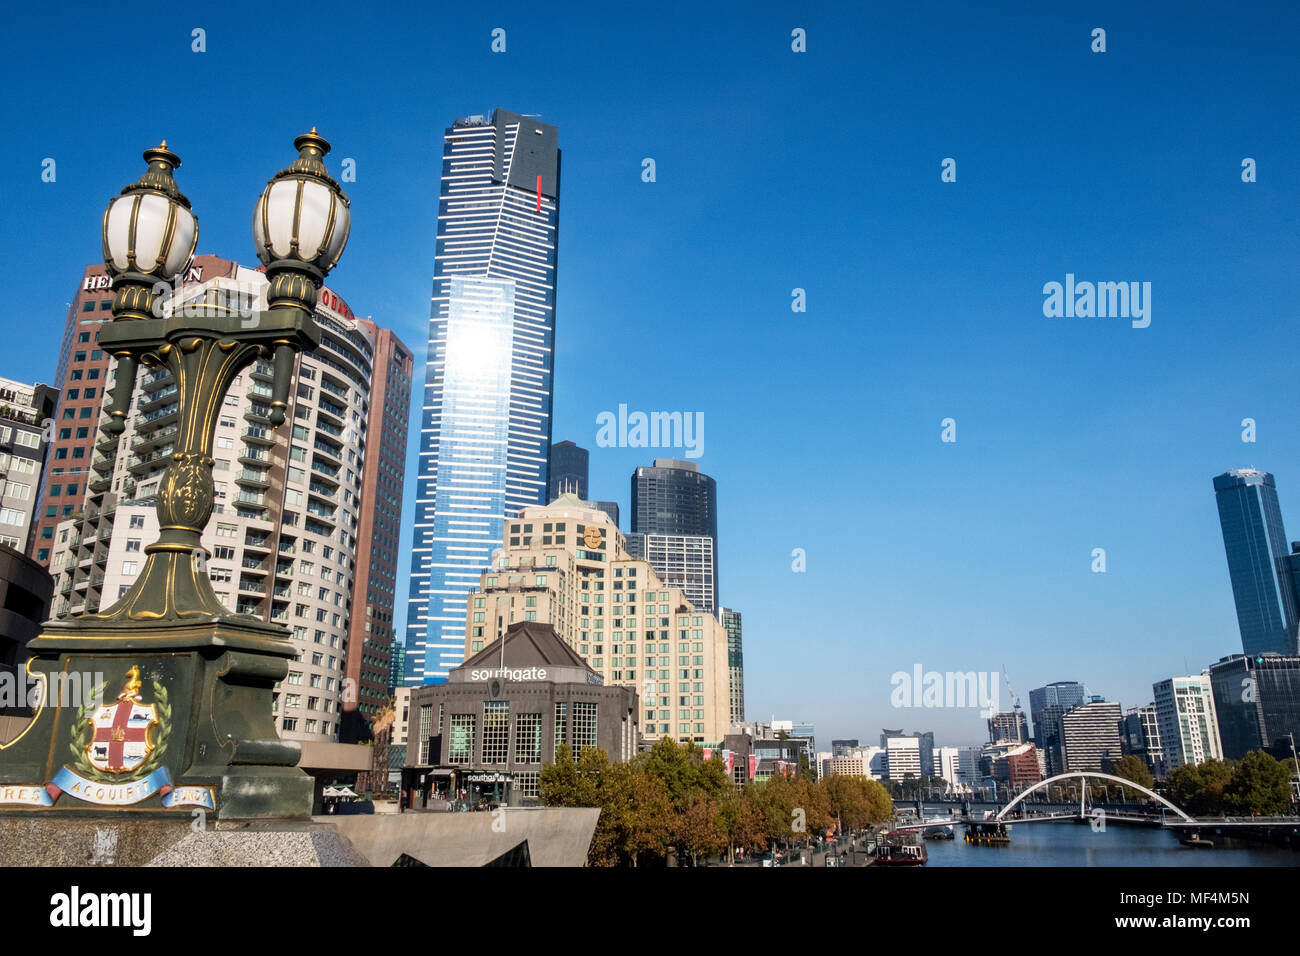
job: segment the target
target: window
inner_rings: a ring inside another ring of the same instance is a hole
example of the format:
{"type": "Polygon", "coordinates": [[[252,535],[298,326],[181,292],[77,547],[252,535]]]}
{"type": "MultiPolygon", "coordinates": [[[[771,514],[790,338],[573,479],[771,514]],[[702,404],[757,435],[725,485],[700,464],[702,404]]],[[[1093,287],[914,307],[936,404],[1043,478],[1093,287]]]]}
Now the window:
{"type": "Polygon", "coordinates": [[[536,798],[539,794],[538,786],[539,776],[539,771],[516,772],[514,781],[516,793],[520,796],[536,798]]]}
{"type": "Polygon", "coordinates": [[[142,539],[127,539],[125,551],[130,552],[140,552],[141,550],[142,539]]]}
{"type": "Polygon", "coordinates": [[[487,764],[505,764],[508,759],[509,738],[508,701],[485,701],[484,706],[483,745],[482,763],[487,764]]]}
{"type": "Polygon", "coordinates": [[[568,711],[568,701],[555,702],[554,708],[555,718],[555,743],[556,749],[562,744],[567,743],[568,711]]]}
{"type": "Polygon", "coordinates": [[[145,524],[145,519],[143,515],[131,515],[129,525],[130,528],[143,528],[145,524]]]}
{"type": "Polygon", "coordinates": [[[583,749],[597,747],[597,703],[574,701],[573,740],[573,749],[575,757],[579,757],[583,749]]]}
{"type": "Polygon", "coordinates": [[[123,576],[134,576],[137,572],[137,562],[133,561],[126,561],[128,562],[123,562],[122,571],[123,576]]]}
{"type": "Polygon", "coordinates": [[[449,738],[447,752],[447,760],[449,764],[469,764],[473,761],[476,716],[472,714],[451,714],[449,722],[449,738]]]}

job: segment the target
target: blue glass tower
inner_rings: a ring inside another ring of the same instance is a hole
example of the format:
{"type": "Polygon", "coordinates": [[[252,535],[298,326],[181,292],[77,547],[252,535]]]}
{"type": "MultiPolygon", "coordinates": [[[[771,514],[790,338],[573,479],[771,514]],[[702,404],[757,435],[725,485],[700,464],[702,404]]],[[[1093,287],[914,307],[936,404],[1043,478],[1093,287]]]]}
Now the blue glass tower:
{"type": "Polygon", "coordinates": [[[546,503],[551,426],[560,159],[557,128],[499,108],[489,120],[477,115],[456,121],[445,131],[434,276],[419,457],[403,685],[442,683],[450,669],[464,661],[467,594],[502,543],[505,518],[527,505],[546,503]]]}
{"type": "Polygon", "coordinates": [[[1269,652],[1288,655],[1297,654],[1297,602],[1289,566],[1287,543],[1273,476],[1254,469],[1237,469],[1215,477],[1213,481],[1244,653],[1251,656],[1269,652]]]}

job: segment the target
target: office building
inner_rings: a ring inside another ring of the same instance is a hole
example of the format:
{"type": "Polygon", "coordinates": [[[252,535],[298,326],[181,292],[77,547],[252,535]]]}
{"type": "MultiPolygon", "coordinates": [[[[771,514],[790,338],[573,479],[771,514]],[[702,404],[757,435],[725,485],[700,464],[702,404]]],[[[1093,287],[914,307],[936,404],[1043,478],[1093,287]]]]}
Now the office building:
{"type": "Polygon", "coordinates": [[[588,450],[577,445],[569,439],[550,444],[547,504],[564,494],[574,494],[581,500],[588,501],[589,457],[588,450]]]}
{"type": "Polygon", "coordinates": [[[745,709],[744,696],[744,678],[742,617],[741,612],[726,608],[721,608],[719,614],[720,620],[727,634],[729,682],[730,722],[736,724],[743,722],[745,709]]]}
{"type": "Polygon", "coordinates": [[[833,756],[847,756],[849,751],[859,747],[859,739],[834,739],[831,741],[832,753],[833,756]]]}
{"type": "Polygon", "coordinates": [[[1023,743],[1029,741],[1028,722],[1024,712],[1017,708],[1013,711],[996,713],[988,721],[989,737],[990,743],[1002,743],[1006,742],[1023,743]]]}
{"type": "MultiPolygon", "coordinates": [[[[906,734],[901,730],[884,729],[881,734],[880,745],[892,756],[893,752],[889,740],[916,739],[917,776],[934,776],[933,752],[934,748],[934,732],[919,732],[906,734]]],[[[910,770],[912,759],[905,754],[910,752],[910,745],[899,744],[906,768],[910,770]]],[[[894,764],[891,763],[891,779],[903,779],[893,775],[894,764]]]]}
{"type": "Polygon", "coordinates": [[[882,735],[882,746],[886,753],[886,765],[887,779],[894,781],[901,781],[910,777],[919,779],[922,775],[922,764],[921,741],[915,735],[899,736],[888,734],[882,735]]]}
{"type": "MultiPolygon", "coordinates": [[[[709,538],[712,543],[712,580],[698,583],[701,588],[711,587],[712,606],[716,607],[721,600],[718,579],[718,531],[717,490],[715,480],[701,472],[696,463],[672,459],[655,459],[652,466],[640,466],[635,469],[631,481],[631,534],[636,535],[661,536],[668,538],[709,538]]],[[[682,541],[683,570],[689,565],[685,560],[687,543],[682,541]]]]}
{"type": "Polygon", "coordinates": [[[603,749],[611,762],[627,762],[637,753],[639,741],[637,693],[633,686],[606,683],[549,624],[518,620],[508,625],[505,634],[452,670],[445,684],[413,688],[410,697],[411,714],[418,714],[418,731],[407,733],[418,744],[405,776],[427,799],[461,797],[474,805],[482,798],[518,805],[536,805],[541,767],[555,762],[558,746],[567,743],[575,760],[588,748],[603,749]]]}
{"type": "Polygon", "coordinates": [[[1092,699],[1065,712],[1060,719],[1063,763],[1066,771],[1084,770],[1105,771],[1122,756],[1120,726],[1122,714],[1120,704],[1097,699],[1092,699]]]}
{"type": "Polygon", "coordinates": [[[1064,770],[1061,718],[1071,708],[1085,702],[1088,695],[1086,687],[1082,683],[1071,681],[1058,681],[1030,691],[1030,705],[1033,735],[1038,751],[1042,754],[1047,773],[1052,776],[1064,770]]]}
{"type": "Polygon", "coordinates": [[[973,788],[980,786],[983,778],[980,766],[983,748],[979,746],[958,746],[957,763],[958,779],[961,784],[973,788]]]}
{"type": "Polygon", "coordinates": [[[606,513],[614,527],[620,527],[620,511],[618,503],[613,501],[593,501],[589,503],[597,509],[606,513]]]}
{"type": "MultiPolygon", "coordinates": [[[[213,446],[214,513],[203,535],[207,570],[217,597],[229,610],[285,625],[298,654],[274,699],[277,728],[284,738],[331,743],[339,738],[345,701],[369,708],[387,701],[378,689],[388,666],[374,643],[353,645],[350,624],[357,619],[386,622],[383,569],[396,561],[394,487],[386,483],[366,484],[367,458],[378,453],[381,467],[393,468],[405,443],[396,382],[384,387],[384,398],[373,393],[376,336],[374,323],[356,319],[345,302],[329,288],[321,289],[314,317],[321,334],[320,347],[295,359],[286,425],[276,430],[269,425],[272,364],[260,359],[238,376],[219,408],[213,446]],[[346,684],[352,655],[368,657],[354,672],[358,685],[346,684]],[[370,527],[371,549],[362,559],[361,528],[370,527]],[[386,451],[378,439],[386,434],[392,438],[386,451]]],[[[124,432],[119,436],[98,435],[88,491],[55,532],[51,570],[55,579],[54,616],[105,611],[127,593],[145,564],[144,550],[159,533],[154,501],[177,434],[177,390],[169,370],[145,370],[137,377],[124,432]]],[[[163,307],[195,303],[265,309],[265,273],[228,263],[213,278],[186,284],[163,307]]]]}
{"type": "Polygon", "coordinates": [[[720,741],[730,726],[728,633],[716,617],[692,606],[680,589],[665,586],[648,562],[628,555],[623,536],[604,513],[571,495],[564,495],[549,505],[528,507],[507,523],[506,542],[491,567],[481,572],[478,590],[471,592],[465,619],[466,655],[476,654],[514,621],[548,623],[607,683],[637,687],[643,708],[640,725],[647,740],[663,736],[700,743],[720,741]]]}
{"type": "Polygon", "coordinates": [[[366,722],[373,721],[389,704],[392,649],[395,642],[393,615],[397,598],[398,550],[401,528],[406,446],[413,365],[413,355],[394,333],[365,318],[355,320],[373,342],[369,399],[371,420],[385,425],[370,431],[361,472],[364,501],[359,514],[353,611],[350,621],[341,742],[349,743],[364,740],[370,735],[366,722]]]}
{"type": "Polygon", "coordinates": [[[1153,687],[1161,744],[1169,772],[1185,765],[1195,765],[1211,759],[1222,759],[1223,755],[1217,724],[1217,719],[1210,677],[1206,675],[1172,677],[1156,683],[1153,687]]]}
{"type": "Polygon", "coordinates": [[[1213,479],[1227,561],[1244,653],[1250,655],[1270,652],[1295,656],[1300,650],[1297,640],[1297,603],[1285,533],[1273,475],[1254,469],[1234,469],[1213,479]]]}
{"type": "Polygon", "coordinates": [[[546,504],[551,438],[560,163],[557,127],[498,108],[489,120],[479,115],[457,120],[445,131],[434,276],[414,516],[404,684],[439,683],[464,660],[466,597],[503,543],[505,520],[527,506],[546,504]]]}
{"type": "Polygon", "coordinates": [[[1121,731],[1123,749],[1124,753],[1136,755],[1145,762],[1148,768],[1157,779],[1163,779],[1167,773],[1159,733],[1158,717],[1155,705],[1152,703],[1144,706],[1132,708],[1125,713],[1121,731]]]}
{"type": "Polygon", "coordinates": [[[717,565],[714,537],[700,535],[668,535],[633,533],[627,536],[629,554],[648,560],[665,583],[683,590],[694,605],[712,613],[717,606],[717,596],[715,574],[717,565]]]}
{"type": "Polygon", "coordinates": [[[36,539],[36,526],[42,481],[46,466],[48,439],[55,425],[45,425],[54,418],[59,398],[58,390],[42,384],[28,384],[0,377],[0,543],[27,554],[36,539]]]}
{"type": "Polygon", "coordinates": [[[1291,736],[1300,735],[1300,656],[1261,654],[1253,657],[1230,655],[1210,666],[1208,674],[1212,687],[1217,725],[1224,759],[1239,760],[1251,751],[1265,749],[1281,759],[1289,756],[1291,736]]]}

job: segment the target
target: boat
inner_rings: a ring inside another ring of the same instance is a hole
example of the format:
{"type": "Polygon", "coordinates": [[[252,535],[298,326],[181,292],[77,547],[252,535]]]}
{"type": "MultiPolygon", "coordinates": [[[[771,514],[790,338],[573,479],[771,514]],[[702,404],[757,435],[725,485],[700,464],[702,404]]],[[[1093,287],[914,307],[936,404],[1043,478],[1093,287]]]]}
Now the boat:
{"type": "Polygon", "coordinates": [[[984,846],[1007,846],[1011,843],[1007,828],[1003,823],[995,821],[984,821],[968,824],[965,840],[968,844],[984,846]]]}
{"type": "Polygon", "coordinates": [[[923,841],[919,840],[914,833],[903,831],[890,831],[882,835],[876,847],[873,865],[884,866],[924,866],[928,859],[928,852],[923,841]]]}
{"type": "Polygon", "coordinates": [[[924,838],[928,840],[951,840],[955,839],[954,829],[951,824],[925,828],[923,832],[924,838]]]}
{"type": "Polygon", "coordinates": [[[1190,836],[1180,839],[1180,844],[1187,847],[1194,848],[1212,849],[1215,843],[1211,840],[1205,839],[1195,834],[1190,836]]]}

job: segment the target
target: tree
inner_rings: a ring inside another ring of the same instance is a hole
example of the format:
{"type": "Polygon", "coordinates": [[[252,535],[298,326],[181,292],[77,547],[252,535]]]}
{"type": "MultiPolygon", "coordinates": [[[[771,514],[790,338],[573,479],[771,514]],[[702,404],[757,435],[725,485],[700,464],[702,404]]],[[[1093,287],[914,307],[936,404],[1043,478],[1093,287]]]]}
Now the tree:
{"type": "Polygon", "coordinates": [[[832,814],[837,818],[841,827],[849,831],[860,830],[871,824],[891,819],[893,811],[893,802],[886,788],[878,781],[871,780],[863,776],[846,776],[836,775],[826,778],[823,785],[829,800],[832,814]]]}
{"type": "MultiPolygon", "coordinates": [[[[1139,785],[1150,789],[1154,787],[1154,778],[1143,760],[1135,755],[1129,754],[1124,756],[1111,767],[1110,774],[1130,780],[1139,785]]],[[[1128,788],[1123,788],[1126,795],[1130,792],[1128,788]]]]}
{"type": "Polygon", "coordinates": [[[580,786],[578,770],[573,759],[571,750],[567,744],[560,744],[556,749],[554,763],[542,766],[539,777],[539,800],[545,806],[573,807],[581,805],[578,800],[580,786]]]}
{"type": "Polygon", "coordinates": [[[681,810],[677,815],[674,841],[690,858],[693,866],[698,864],[698,856],[718,852],[726,840],[719,824],[719,804],[710,796],[698,790],[687,797],[681,810]]]}
{"type": "Polygon", "coordinates": [[[1233,767],[1232,776],[1224,791],[1224,801],[1227,812],[1236,815],[1279,815],[1289,812],[1291,802],[1290,783],[1290,772],[1288,766],[1262,751],[1252,751],[1233,767]]]}
{"type": "Polygon", "coordinates": [[[1220,760],[1209,760],[1197,765],[1186,765],[1176,768],[1169,774],[1168,781],[1172,802],[1188,813],[1199,816],[1214,816],[1223,815],[1225,811],[1225,790],[1232,777],[1232,766],[1220,760]]]}

